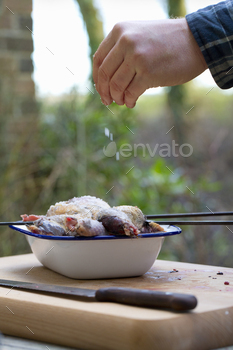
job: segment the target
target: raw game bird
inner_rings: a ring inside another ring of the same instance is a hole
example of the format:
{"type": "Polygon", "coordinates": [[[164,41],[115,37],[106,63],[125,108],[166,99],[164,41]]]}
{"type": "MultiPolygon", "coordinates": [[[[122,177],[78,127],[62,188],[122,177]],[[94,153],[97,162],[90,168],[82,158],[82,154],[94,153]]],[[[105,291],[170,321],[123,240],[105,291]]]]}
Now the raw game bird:
{"type": "Polygon", "coordinates": [[[27,225],[31,232],[44,235],[67,236],[88,236],[86,237],[105,235],[119,235],[136,236],[140,233],[164,231],[157,223],[147,221],[145,216],[139,208],[135,206],[128,206],[124,205],[111,208],[108,203],[98,198],[90,196],[83,196],[81,197],[75,197],[67,201],[59,202],[49,208],[46,215],[29,215],[25,214],[21,216],[25,223],[28,221],[34,221],[34,225],[27,225]]]}

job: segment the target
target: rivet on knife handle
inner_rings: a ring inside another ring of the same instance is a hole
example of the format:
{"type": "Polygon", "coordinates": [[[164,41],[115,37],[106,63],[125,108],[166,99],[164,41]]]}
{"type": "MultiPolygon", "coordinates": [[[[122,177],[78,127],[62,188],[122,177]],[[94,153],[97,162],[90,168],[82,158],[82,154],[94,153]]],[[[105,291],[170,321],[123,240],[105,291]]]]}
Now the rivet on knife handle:
{"type": "Polygon", "coordinates": [[[117,288],[102,288],[96,291],[96,299],[99,301],[105,301],[114,302],[145,307],[156,308],[165,308],[180,311],[193,310],[197,305],[197,300],[194,295],[186,294],[165,292],[146,290],[139,289],[117,288]]]}

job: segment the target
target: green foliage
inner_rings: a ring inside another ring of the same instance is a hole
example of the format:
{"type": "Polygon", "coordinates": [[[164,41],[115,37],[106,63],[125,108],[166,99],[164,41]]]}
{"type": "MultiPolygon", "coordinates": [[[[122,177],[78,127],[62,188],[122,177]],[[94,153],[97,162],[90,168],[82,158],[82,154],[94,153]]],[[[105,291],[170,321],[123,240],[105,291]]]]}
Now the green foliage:
{"type": "MultiPolygon", "coordinates": [[[[118,202],[121,204],[126,204],[136,205],[141,208],[146,215],[164,213],[174,213],[206,211],[204,204],[209,194],[217,192],[220,188],[220,184],[210,182],[203,176],[193,182],[187,174],[186,175],[183,168],[173,169],[171,165],[162,158],[154,159],[154,163],[150,168],[140,169],[136,169],[129,173],[127,177],[122,178],[122,192],[118,202]]],[[[186,261],[197,261],[204,258],[199,256],[199,250],[194,248],[197,241],[201,240],[195,234],[196,228],[184,226],[184,233],[179,237],[170,237],[166,240],[159,258],[186,261]]],[[[205,260],[213,254],[212,248],[207,248],[205,252],[205,260]]],[[[209,242],[212,242],[212,238],[209,236],[209,242]]],[[[204,231],[199,229],[199,232],[204,231]]]]}
{"type": "Polygon", "coordinates": [[[57,103],[48,104],[44,104],[42,108],[42,116],[40,124],[41,143],[42,145],[40,162],[41,174],[45,179],[40,197],[40,207],[48,206],[51,201],[64,200],[74,196],[80,196],[86,194],[96,195],[108,199],[114,198],[114,194],[118,187],[117,180],[120,175],[128,170],[128,165],[124,162],[120,162],[116,161],[116,157],[109,158],[104,155],[103,149],[109,144],[110,140],[105,134],[106,127],[112,135],[117,146],[129,140],[131,134],[128,128],[133,129],[134,120],[129,116],[133,113],[126,108],[121,108],[116,105],[112,105],[110,110],[103,105],[97,95],[92,95],[85,97],[78,94],[74,89],[71,94],[57,103]],[[114,190],[106,194],[114,185],[114,190]]]}
{"type": "Polygon", "coordinates": [[[167,0],[167,9],[169,17],[175,18],[178,17],[185,16],[186,12],[185,5],[185,0],[167,0]]]}
{"type": "Polygon", "coordinates": [[[147,168],[133,171],[123,178],[122,186],[128,190],[121,200],[122,205],[124,201],[133,205],[138,205],[146,213],[183,212],[188,210],[193,211],[198,205],[199,200],[203,199],[205,192],[214,192],[220,189],[218,183],[210,183],[205,177],[201,177],[196,181],[194,182],[185,174],[183,169],[179,168],[173,169],[171,165],[162,158],[157,158],[149,169],[147,168]]]}

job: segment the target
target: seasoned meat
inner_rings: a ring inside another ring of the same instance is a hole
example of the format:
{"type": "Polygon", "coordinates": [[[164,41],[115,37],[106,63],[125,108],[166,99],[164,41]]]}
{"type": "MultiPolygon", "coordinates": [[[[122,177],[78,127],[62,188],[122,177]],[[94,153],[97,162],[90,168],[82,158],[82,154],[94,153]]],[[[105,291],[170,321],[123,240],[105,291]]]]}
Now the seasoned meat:
{"type": "Polygon", "coordinates": [[[86,236],[102,236],[107,234],[107,233],[102,223],[92,219],[86,218],[71,217],[67,217],[66,221],[66,225],[68,229],[68,235],[73,236],[71,235],[77,236],[75,235],[86,236]]]}
{"type": "Polygon", "coordinates": [[[34,222],[34,225],[30,226],[29,227],[29,228],[31,232],[43,235],[49,235],[62,236],[67,235],[65,226],[55,221],[51,220],[49,220],[45,217],[42,216],[34,222]]]}
{"type": "Polygon", "coordinates": [[[138,207],[134,206],[128,206],[125,205],[121,206],[113,207],[113,208],[126,214],[127,216],[136,227],[137,227],[140,231],[146,219],[144,215],[140,209],[138,207]]]}
{"type": "Polygon", "coordinates": [[[100,199],[95,197],[89,196],[83,196],[81,197],[74,197],[74,198],[67,201],[59,202],[54,205],[51,206],[47,212],[47,216],[50,216],[64,214],[78,214],[83,217],[88,217],[94,219],[96,219],[98,212],[102,209],[106,208],[110,208],[110,207],[107,203],[100,199]]]}
{"type": "Polygon", "coordinates": [[[149,233],[164,232],[164,229],[157,223],[151,221],[149,222],[150,221],[145,221],[142,228],[141,233],[149,233]]]}
{"type": "MultiPolygon", "coordinates": [[[[67,215],[63,214],[61,215],[57,215],[46,217],[48,216],[41,216],[34,221],[34,225],[30,225],[28,226],[31,232],[44,235],[67,236],[91,236],[106,235],[106,231],[104,227],[101,222],[96,221],[89,218],[84,218],[78,215],[67,215]]],[[[30,221],[29,219],[31,216],[24,215],[23,218],[24,221],[30,221]]]]}
{"type": "Polygon", "coordinates": [[[129,236],[132,235],[136,235],[140,233],[140,230],[134,225],[130,219],[127,214],[126,214],[122,211],[118,210],[115,208],[109,208],[111,209],[106,209],[102,210],[98,213],[97,220],[101,222],[106,229],[108,231],[114,234],[119,235],[124,235],[124,234],[129,236]]]}
{"type": "Polygon", "coordinates": [[[152,222],[148,222],[142,212],[138,207],[128,206],[120,206],[111,208],[108,203],[98,198],[90,196],[84,196],[82,197],[76,197],[67,201],[59,202],[49,208],[45,216],[40,216],[32,214],[28,216],[27,214],[21,215],[23,221],[34,221],[34,225],[28,225],[29,229],[34,233],[61,236],[95,236],[108,234],[134,236],[138,235],[139,233],[164,231],[158,224],[152,222]]]}

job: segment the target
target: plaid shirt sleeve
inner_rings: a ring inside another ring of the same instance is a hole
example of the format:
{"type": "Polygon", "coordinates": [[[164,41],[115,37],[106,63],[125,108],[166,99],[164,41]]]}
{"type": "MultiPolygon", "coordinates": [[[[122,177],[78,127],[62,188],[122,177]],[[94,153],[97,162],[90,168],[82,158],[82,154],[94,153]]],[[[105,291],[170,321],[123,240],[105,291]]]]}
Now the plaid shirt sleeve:
{"type": "Polygon", "coordinates": [[[186,19],[194,37],[200,48],[210,71],[217,85],[224,90],[233,87],[233,0],[226,0],[215,5],[209,6],[196,12],[187,15],[186,19]]]}

